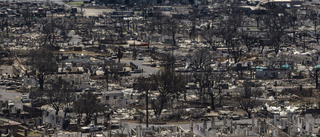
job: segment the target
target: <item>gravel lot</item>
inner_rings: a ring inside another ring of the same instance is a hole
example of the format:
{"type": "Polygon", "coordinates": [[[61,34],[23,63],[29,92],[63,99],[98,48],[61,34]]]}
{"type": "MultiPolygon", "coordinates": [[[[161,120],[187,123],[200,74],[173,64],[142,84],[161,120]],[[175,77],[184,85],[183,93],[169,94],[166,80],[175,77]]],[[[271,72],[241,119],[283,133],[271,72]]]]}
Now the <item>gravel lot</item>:
{"type": "MultiPolygon", "coordinates": [[[[109,13],[114,11],[114,9],[101,9],[87,8],[83,8],[84,10],[84,16],[94,16],[98,15],[103,14],[103,12],[109,13]]],[[[80,11],[80,8],[78,8],[78,11],[80,11]]]]}

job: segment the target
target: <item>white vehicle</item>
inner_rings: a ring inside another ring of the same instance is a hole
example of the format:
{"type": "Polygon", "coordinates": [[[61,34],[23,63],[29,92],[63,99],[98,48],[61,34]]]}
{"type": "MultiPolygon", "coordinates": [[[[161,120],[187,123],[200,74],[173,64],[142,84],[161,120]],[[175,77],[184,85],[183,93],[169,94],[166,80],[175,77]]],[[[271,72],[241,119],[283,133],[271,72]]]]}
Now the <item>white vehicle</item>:
{"type": "Polygon", "coordinates": [[[12,100],[8,100],[8,104],[9,108],[12,108],[15,104],[12,100]]]}
{"type": "Polygon", "coordinates": [[[30,99],[29,99],[28,95],[21,95],[21,99],[22,103],[30,103],[30,99]]]}
{"type": "Polygon", "coordinates": [[[110,57],[113,59],[117,59],[118,58],[117,55],[115,55],[115,54],[110,57]]]}
{"type": "Polygon", "coordinates": [[[87,126],[81,127],[81,131],[83,132],[87,132],[98,131],[105,130],[106,129],[105,126],[101,125],[90,124],[87,126]]]}
{"type": "Polygon", "coordinates": [[[142,54],[140,53],[139,52],[137,59],[139,60],[143,60],[144,59],[142,54]]]}

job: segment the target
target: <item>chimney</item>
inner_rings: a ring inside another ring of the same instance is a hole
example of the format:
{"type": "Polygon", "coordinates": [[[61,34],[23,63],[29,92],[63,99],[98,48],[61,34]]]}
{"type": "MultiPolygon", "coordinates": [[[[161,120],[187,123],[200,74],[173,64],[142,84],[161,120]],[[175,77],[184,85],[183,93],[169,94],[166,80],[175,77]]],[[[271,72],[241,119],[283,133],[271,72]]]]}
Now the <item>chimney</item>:
{"type": "Polygon", "coordinates": [[[237,123],[236,128],[234,133],[237,135],[241,134],[240,133],[240,124],[239,126],[237,123]]]}
{"type": "Polygon", "coordinates": [[[213,118],[215,117],[211,118],[211,128],[214,129],[215,127],[215,118],[213,118]]]}
{"type": "Polygon", "coordinates": [[[203,128],[206,129],[207,129],[207,122],[206,118],[203,122],[203,128]]]}
{"type": "Polygon", "coordinates": [[[190,131],[193,132],[193,122],[194,121],[190,120],[190,131]]]}
{"type": "Polygon", "coordinates": [[[173,129],[173,133],[177,133],[177,126],[174,126],[173,129]]]}
{"type": "Polygon", "coordinates": [[[137,132],[136,130],[137,134],[137,137],[141,137],[141,126],[139,124],[137,127],[137,132]]]}

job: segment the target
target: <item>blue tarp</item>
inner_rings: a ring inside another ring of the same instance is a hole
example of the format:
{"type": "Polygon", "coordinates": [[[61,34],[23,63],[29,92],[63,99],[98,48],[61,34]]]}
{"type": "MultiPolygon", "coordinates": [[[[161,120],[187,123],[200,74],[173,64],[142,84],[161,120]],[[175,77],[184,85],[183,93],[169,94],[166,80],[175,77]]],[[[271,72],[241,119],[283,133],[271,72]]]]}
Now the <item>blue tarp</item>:
{"type": "Polygon", "coordinates": [[[267,69],[267,67],[262,67],[259,66],[255,67],[256,71],[264,71],[262,70],[267,69]]]}
{"type": "Polygon", "coordinates": [[[288,69],[292,66],[289,65],[282,65],[281,68],[288,69]]]}

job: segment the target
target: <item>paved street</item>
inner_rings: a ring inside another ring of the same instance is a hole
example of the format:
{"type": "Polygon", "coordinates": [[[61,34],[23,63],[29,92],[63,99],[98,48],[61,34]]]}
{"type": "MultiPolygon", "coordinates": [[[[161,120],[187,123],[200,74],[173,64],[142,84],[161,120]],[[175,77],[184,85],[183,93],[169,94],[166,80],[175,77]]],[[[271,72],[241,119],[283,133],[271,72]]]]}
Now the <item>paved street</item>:
{"type": "MultiPolygon", "coordinates": [[[[272,89],[274,89],[276,91],[280,92],[284,89],[295,88],[300,88],[300,85],[298,84],[290,86],[273,86],[272,89]]],[[[302,87],[307,89],[310,88],[315,88],[315,86],[305,85],[302,86],[302,87]]]]}
{"type": "Polygon", "coordinates": [[[130,64],[130,62],[131,62],[137,65],[138,67],[143,69],[143,73],[130,74],[133,76],[148,76],[149,74],[153,74],[157,72],[159,70],[154,67],[147,66],[145,65],[141,65],[144,64],[142,63],[146,61],[142,60],[134,60],[128,59],[124,59],[120,61],[128,64],[130,64]]]}
{"type": "MultiPolygon", "coordinates": [[[[185,130],[190,130],[190,122],[186,122],[182,123],[177,123],[160,125],[158,124],[149,124],[149,127],[153,127],[151,126],[158,127],[175,126],[179,126],[185,130]]],[[[124,122],[125,129],[123,131],[124,134],[127,134],[131,131],[127,129],[131,129],[135,128],[140,125],[142,127],[146,127],[145,123],[142,124],[138,123],[128,122],[124,122]]],[[[70,132],[60,131],[57,135],[60,137],[65,136],[69,136],[76,137],[81,134],[83,136],[88,136],[91,134],[89,133],[83,133],[77,132],[79,133],[74,132],[70,132]]],[[[252,119],[243,119],[241,120],[237,120],[233,121],[233,122],[245,124],[250,124],[252,123],[252,119]]],[[[219,121],[215,121],[215,125],[221,126],[222,124],[223,126],[223,121],[221,120],[217,120],[219,121]]],[[[112,131],[104,131],[103,134],[107,136],[111,132],[115,132],[120,130],[114,130],[112,131]]],[[[193,122],[193,126],[197,125],[202,126],[203,126],[203,122],[193,122]]],[[[211,126],[211,122],[209,121],[207,121],[207,127],[210,128],[211,126]]],[[[99,134],[99,132],[96,132],[94,133],[99,134]]],[[[45,137],[50,137],[48,136],[47,136],[45,137]]]]}
{"type": "Polygon", "coordinates": [[[71,38],[69,42],[70,45],[76,45],[82,41],[82,37],[78,36],[80,35],[75,35],[75,31],[73,30],[72,30],[68,33],[68,37],[72,37],[71,38]]]}
{"type": "Polygon", "coordinates": [[[22,106],[21,97],[22,94],[17,92],[14,90],[6,90],[6,87],[4,86],[0,86],[0,100],[4,102],[7,101],[11,100],[14,104],[15,102],[15,107],[20,108],[21,110],[22,106]]]}
{"type": "MultiPolygon", "coordinates": [[[[179,126],[185,130],[190,130],[190,122],[183,122],[185,123],[180,123],[166,124],[162,125],[156,124],[149,124],[149,127],[153,127],[152,126],[156,127],[171,126],[179,126]]],[[[135,128],[140,125],[142,127],[146,127],[146,125],[144,122],[143,124],[137,123],[128,122],[124,122],[124,124],[126,128],[124,131],[125,134],[129,133],[128,132],[128,128],[131,129],[135,128]]],[[[240,120],[236,120],[232,122],[234,122],[246,124],[250,124],[252,123],[252,119],[244,119],[240,120]]],[[[221,120],[217,120],[219,121],[215,121],[215,125],[223,125],[223,121],[221,120]]],[[[203,126],[203,122],[193,122],[194,127],[196,125],[203,126]]],[[[209,121],[207,121],[207,127],[210,128],[211,126],[211,122],[209,121]]],[[[103,133],[106,135],[109,133],[107,131],[103,133]]]]}

